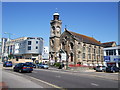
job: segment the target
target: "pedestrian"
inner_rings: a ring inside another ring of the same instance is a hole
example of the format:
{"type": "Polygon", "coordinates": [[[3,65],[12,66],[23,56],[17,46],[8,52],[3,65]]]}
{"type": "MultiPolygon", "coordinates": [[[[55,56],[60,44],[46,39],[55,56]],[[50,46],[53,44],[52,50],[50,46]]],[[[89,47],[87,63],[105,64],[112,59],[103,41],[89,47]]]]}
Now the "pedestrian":
{"type": "Polygon", "coordinates": [[[112,73],[113,72],[115,72],[114,67],[113,65],[111,68],[112,73]]]}
{"type": "Polygon", "coordinates": [[[64,66],[64,64],[62,64],[62,69],[64,66]]]}

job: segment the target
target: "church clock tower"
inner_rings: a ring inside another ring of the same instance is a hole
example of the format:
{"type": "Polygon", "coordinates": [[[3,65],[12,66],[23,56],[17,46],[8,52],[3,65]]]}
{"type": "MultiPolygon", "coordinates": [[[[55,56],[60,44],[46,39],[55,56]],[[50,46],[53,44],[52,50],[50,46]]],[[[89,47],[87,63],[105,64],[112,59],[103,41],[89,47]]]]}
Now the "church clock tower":
{"type": "Polygon", "coordinates": [[[60,40],[61,30],[61,26],[62,22],[63,21],[59,20],[59,13],[55,12],[53,15],[53,21],[52,19],[50,23],[51,27],[50,33],[49,44],[49,48],[50,48],[49,52],[49,56],[51,60],[55,60],[55,63],[58,59],[58,54],[60,53],[58,53],[60,49],[60,40]]]}

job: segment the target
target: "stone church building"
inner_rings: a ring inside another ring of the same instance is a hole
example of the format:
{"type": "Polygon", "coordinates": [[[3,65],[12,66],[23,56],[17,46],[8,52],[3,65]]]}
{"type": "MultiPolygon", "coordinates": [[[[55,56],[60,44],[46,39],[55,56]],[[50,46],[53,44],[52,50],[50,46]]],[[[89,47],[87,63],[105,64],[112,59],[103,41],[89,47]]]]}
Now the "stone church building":
{"type": "Polygon", "coordinates": [[[50,48],[49,52],[49,56],[50,60],[55,60],[55,62],[59,61],[61,57],[60,54],[61,49],[66,55],[66,60],[67,64],[79,64],[88,66],[92,66],[103,65],[103,50],[102,43],[98,41],[92,37],[87,36],[70,31],[65,28],[64,32],[61,35],[61,30],[62,22],[63,21],[59,20],[59,12],[58,14],[57,12],[53,14],[53,21],[52,19],[50,23],[51,27],[49,42],[50,44],[49,48],[50,48]]]}

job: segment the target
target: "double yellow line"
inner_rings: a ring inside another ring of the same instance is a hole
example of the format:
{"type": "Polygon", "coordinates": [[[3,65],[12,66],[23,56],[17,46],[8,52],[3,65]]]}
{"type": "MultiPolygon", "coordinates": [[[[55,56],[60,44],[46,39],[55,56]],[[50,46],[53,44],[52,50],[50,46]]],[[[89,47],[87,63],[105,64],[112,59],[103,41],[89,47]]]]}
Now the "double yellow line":
{"type": "Polygon", "coordinates": [[[60,89],[61,90],[68,90],[66,89],[65,89],[56,85],[49,83],[39,79],[29,76],[30,78],[41,82],[48,85],[53,87],[56,88],[60,89]]]}

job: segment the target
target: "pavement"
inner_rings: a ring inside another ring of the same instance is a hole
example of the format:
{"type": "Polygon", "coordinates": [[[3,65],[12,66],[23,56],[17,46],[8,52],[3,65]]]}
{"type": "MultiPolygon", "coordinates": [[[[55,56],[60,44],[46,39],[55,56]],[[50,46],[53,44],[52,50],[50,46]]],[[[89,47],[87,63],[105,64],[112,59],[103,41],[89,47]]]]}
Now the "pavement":
{"type": "Polygon", "coordinates": [[[2,73],[3,74],[2,79],[3,80],[2,85],[3,89],[4,87],[13,88],[44,88],[42,86],[24,77],[22,77],[13,73],[7,72],[3,70],[2,73]]]}

